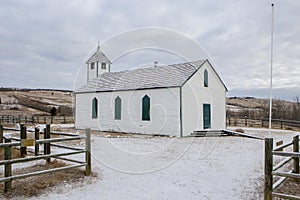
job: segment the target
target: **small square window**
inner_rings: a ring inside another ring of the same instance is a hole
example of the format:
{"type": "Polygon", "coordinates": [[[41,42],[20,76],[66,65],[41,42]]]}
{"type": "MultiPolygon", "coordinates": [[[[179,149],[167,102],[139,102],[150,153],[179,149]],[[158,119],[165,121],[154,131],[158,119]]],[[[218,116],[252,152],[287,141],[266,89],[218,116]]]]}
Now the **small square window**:
{"type": "Polygon", "coordinates": [[[93,63],[95,62],[91,63],[90,68],[91,70],[95,69],[95,63],[93,63]]]}
{"type": "Polygon", "coordinates": [[[106,63],[101,63],[101,69],[106,69],[106,63]]]}

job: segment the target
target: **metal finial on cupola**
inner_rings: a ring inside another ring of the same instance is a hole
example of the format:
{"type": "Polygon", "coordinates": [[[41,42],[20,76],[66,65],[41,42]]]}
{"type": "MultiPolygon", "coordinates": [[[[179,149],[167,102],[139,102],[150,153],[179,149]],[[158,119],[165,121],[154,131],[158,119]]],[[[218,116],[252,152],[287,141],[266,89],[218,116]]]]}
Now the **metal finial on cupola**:
{"type": "Polygon", "coordinates": [[[98,41],[97,51],[99,51],[97,52],[101,51],[100,42],[98,41]]]}

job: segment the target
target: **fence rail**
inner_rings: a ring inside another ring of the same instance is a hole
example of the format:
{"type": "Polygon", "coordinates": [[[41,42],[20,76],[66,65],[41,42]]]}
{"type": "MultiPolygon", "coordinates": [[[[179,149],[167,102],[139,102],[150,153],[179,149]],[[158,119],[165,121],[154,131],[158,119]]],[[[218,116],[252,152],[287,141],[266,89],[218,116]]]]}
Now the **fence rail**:
{"type": "Polygon", "coordinates": [[[1,115],[0,118],[0,124],[18,124],[16,123],[23,124],[31,124],[40,123],[44,124],[61,123],[66,124],[70,123],[74,123],[74,117],[72,116],[52,116],[48,115],[44,116],[17,116],[1,115]]]}
{"type": "MultiPolygon", "coordinates": [[[[226,120],[226,124],[229,126],[233,126],[258,127],[268,127],[269,125],[269,119],[267,118],[253,118],[243,117],[245,118],[239,117],[234,117],[228,116],[226,120]]],[[[273,128],[286,129],[294,129],[292,128],[300,129],[300,121],[291,120],[277,119],[272,119],[272,126],[273,128]]]]}
{"type": "Polygon", "coordinates": [[[20,130],[16,129],[8,129],[3,127],[3,125],[0,125],[0,148],[4,148],[4,160],[0,160],[0,165],[4,165],[4,171],[5,177],[0,177],[0,183],[4,181],[4,192],[6,192],[10,189],[12,185],[12,181],[16,179],[20,179],[33,176],[64,170],[80,167],[86,167],[86,174],[88,177],[91,173],[91,133],[90,129],[86,129],[86,133],[84,137],[77,134],[59,133],[55,131],[55,135],[60,136],[64,136],[59,138],[51,138],[50,125],[46,125],[46,127],[43,132],[44,134],[44,139],[39,139],[39,135],[40,133],[38,128],[35,128],[34,135],[35,139],[27,139],[27,131],[25,126],[22,124],[20,130]],[[12,165],[18,163],[30,162],[33,161],[46,159],[46,164],[50,163],[51,158],[58,159],[73,163],[72,165],[44,170],[15,175],[13,175],[12,170],[12,165]],[[53,143],[65,141],[82,140],[80,139],[85,139],[85,147],[81,148],[66,146],[62,144],[51,144],[53,143]],[[12,138],[3,137],[4,132],[9,130],[20,131],[20,138],[13,138],[18,142],[12,142],[12,138]],[[16,146],[20,147],[21,158],[16,158],[12,159],[12,153],[11,148],[16,146]],[[86,160],[82,161],[64,157],[76,154],[85,154],[85,159],[86,160]],[[51,146],[58,148],[64,149],[68,149],[68,152],[58,153],[51,153],[51,146]],[[27,156],[27,146],[34,146],[35,150],[34,156],[27,156]],[[44,145],[44,151],[42,156],[39,152],[40,145],[44,145]]]}
{"type": "Polygon", "coordinates": [[[276,189],[285,182],[288,178],[292,178],[300,181],[299,166],[299,160],[300,156],[299,149],[299,135],[293,138],[293,141],[286,144],[282,144],[274,148],[273,145],[273,138],[265,138],[265,159],[264,174],[265,178],[264,197],[265,200],[270,200],[274,197],[289,199],[300,199],[300,197],[288,194],[280,193],[276,192],[276,189]],[[293,169],[287,172],[276,171],[287,165],[286,164],[293,160],[293,169]],[[287,157],[277,164],[278,165],[273,166],[273,157],[275,156],[287,157]],[[283,152],[284,149],[291,146],[293,147],[293,152],[283,152]],[[274,176],[282,177],[274,183],[273,182],[274,176]]]}

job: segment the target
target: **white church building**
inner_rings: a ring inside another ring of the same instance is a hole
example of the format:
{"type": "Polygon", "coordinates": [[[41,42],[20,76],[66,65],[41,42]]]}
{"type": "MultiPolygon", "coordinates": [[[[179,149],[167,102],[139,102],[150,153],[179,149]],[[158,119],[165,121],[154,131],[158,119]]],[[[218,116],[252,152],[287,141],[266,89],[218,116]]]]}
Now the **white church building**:
{"type": "Polygon", "coordinates": [[[97,50],[87,62],[87,83],[75,91],[76,110],[75,111],[75,125],[76,129],[91,128],[95,130],[131,133],[153,134],[157,134],[177,136],[188,136],[194,131],[209,129],[220,130],[226,128],[226,96],[227,88],[208,60],[200,60],[163,66],[158,66],[154,65],[147,68],[116,72],[110,72],[111,63],[98,46],[97,50]]]}

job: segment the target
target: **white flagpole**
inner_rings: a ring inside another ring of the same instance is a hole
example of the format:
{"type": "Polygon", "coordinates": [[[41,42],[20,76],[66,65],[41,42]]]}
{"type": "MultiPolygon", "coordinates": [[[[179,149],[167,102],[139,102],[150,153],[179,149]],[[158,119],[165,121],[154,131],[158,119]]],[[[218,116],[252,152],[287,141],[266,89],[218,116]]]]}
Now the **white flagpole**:
{"type": "Polygon", "coordinates": [[[272,8],[272,17],[271,34],[271,56],[270,73],[270,94],[269,111],[269,133],[271,133],[272,125],[272,95],[273,79],[273,41],[274,25],[274,3],[271,4],[272,8]]]}

